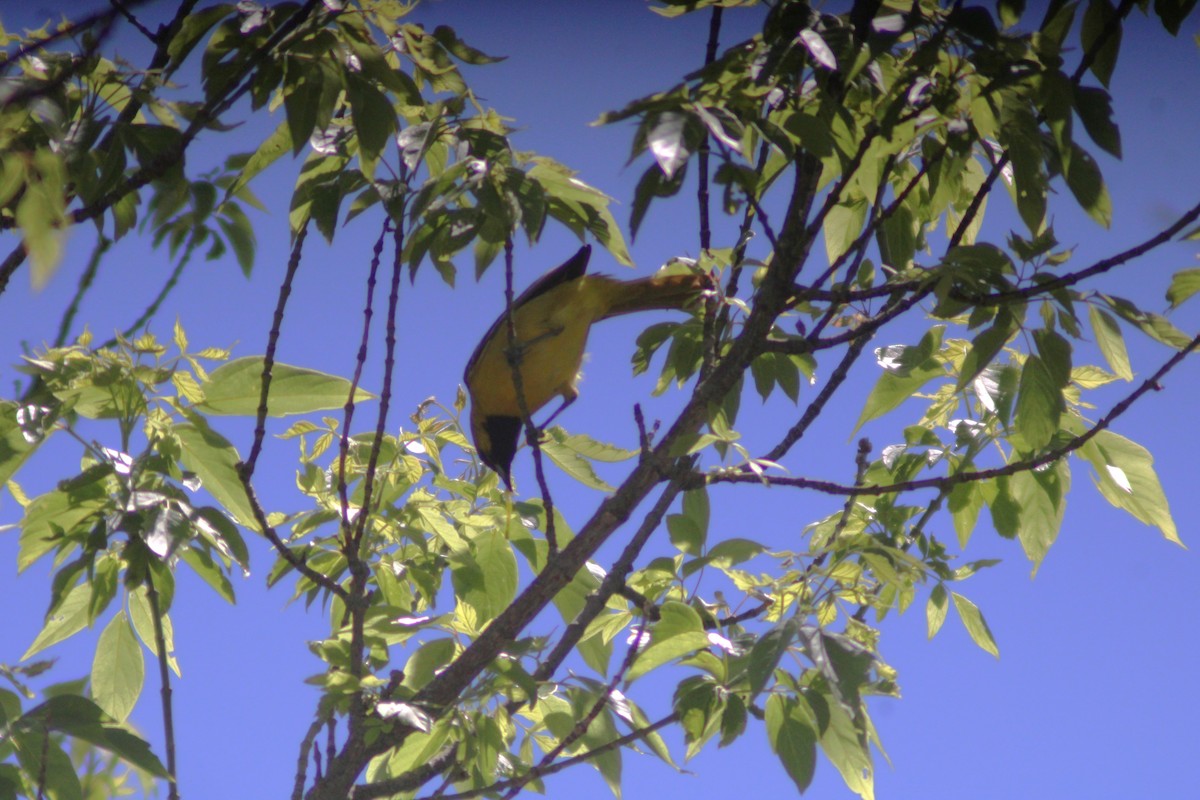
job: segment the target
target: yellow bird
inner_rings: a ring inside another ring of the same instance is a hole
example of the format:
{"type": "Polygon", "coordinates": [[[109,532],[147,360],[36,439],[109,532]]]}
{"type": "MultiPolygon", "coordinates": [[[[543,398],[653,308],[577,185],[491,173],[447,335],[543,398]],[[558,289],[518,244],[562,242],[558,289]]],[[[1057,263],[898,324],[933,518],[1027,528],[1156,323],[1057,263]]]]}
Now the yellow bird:
{"type": "Polygon", "coordinates": [[[511,491],[512,485],[510,471],[523,423],[513,376],[514,365],[519,371],[526,408],[531,416],[559,395],[564,403],[542,424],[546,424],[578,397],[576,383],[590,327],[594,323],[617,315],[651,309],[681,309],[712,283],[708,275],[676,274],[623,281],[604,275],[586,275],[591,248],[585,245],[572,258],[534,282],[512,303],[516,346],[510,363],[507,317],[503,312],[484,335],[467,364],[464,378],[471,400],[470,424],[472,437],[482,462],[498,473],[511,491]]]}

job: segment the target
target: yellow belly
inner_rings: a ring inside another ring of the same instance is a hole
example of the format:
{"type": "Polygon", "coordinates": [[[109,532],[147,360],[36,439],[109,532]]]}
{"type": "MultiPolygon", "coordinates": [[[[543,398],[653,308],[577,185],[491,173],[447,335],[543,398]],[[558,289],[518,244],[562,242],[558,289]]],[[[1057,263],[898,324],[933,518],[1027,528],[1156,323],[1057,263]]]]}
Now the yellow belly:
{"type": "MultiPolygon", "coordinates": [[[[603,312],[604,302],[603,294],[588,290],[589,277],[561,286],[522,305],[514,315],[518,353],[518,364],[524,397],[529,413],[533,414],[556,397],[573,398],[576,393],[574,388],[591,325],[603,312]]],[[[503,322],[498,333],[480,354],[473,371],[466,378],[472,395],[487,394],[487,414],[521,416],[510,364],[505,352],[508,348],[507,322],[503,322]]]]}

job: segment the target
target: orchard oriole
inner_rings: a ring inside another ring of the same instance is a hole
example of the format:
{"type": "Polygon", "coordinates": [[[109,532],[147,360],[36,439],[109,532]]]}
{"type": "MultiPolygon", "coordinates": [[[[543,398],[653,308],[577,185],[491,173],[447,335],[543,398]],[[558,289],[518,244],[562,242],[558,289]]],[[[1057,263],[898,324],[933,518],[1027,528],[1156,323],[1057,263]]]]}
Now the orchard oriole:
{"type": "Polygon", "coordinates": [[[513,303],[512,317],[515,330],[515,349],[510,351],[506,313],[502,313],[486,332],[467,364],[464,378],[471,400],[470,433],[482,462],[498,473],[511,491],[511,467],[523,422],[512,370],[519,370],[524,401],[530,416],[559,395],[564,403],[550,416],[550,420],[578,397],[576,382],[591,324],[621,314],[654,309],[680,309],[713,283],[707,276],[698,274],[675,274],[624,281],[600,274],[586,275],[591,248],[585,245],[571,259],[536,280],[513,303]]]}

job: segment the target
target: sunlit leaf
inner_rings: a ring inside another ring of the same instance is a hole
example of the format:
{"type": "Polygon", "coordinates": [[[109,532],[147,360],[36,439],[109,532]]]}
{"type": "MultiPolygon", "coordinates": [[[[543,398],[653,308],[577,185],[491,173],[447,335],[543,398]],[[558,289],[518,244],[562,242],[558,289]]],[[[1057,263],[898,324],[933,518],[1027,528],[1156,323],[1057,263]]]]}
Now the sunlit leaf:
{"type": "MultiPolygon", "coordinates": [[[[268,415],[273,416],[308,413],[344,407],[349,396],[351,383],[345,378],[276,362],[272,365],[268,415]]],[[[201,383],[206,399],[196,407],[207,414],[252,416],[257,414],[260,403],[264,362],[262,357],[242,357],[226,363],[209,373],[208,380],[201,383]]],[[[359,387],[354,394],[354,402],[363,402],[375,396],[359,387]]]]}
{"type": "Polygon", "coordinates": [[[1200,268],[1182,270],[1174,274],[1167,292],[1167,299],[1172,309],[1176,308],[1200,290],[1200,268]]]}
{"type": "Polygon", "coordinates": [[[109,715],[119,722],[125,721],[135,706],[143,685],[145,668],[142,650],[123,610],[113,617],[99,637],[91,670],[91,685],[93,700],[109,715]]]}
{"type": "Polygon", "coordinates": [[[707,648],[709,644],[699,614],[687,605],[677,602],[668,602],[662,606],[660,620],[652,627],[650,643],[641,649],[626,677],[631,682],[660,666],[698,650],[707,648]]]}
{"type": "Polygon", "coordinates": [[[939,583],[932,589],[926,605],[926,611],[928,638],[933,638],[942,627],[948,610],[948,596],[944,585],[939,583]]]}
{"type": "Polygon", "coordinates": [[[242,525],[253,530],[258,528],[253,508],[237,469],[240,458],[232,444],[210,427],[181,423],[174,426],[173,430],[180,443],[182,461],[185,467],[200,478],[205,489],[242,525]]]}
{"type": "Polygon", "coordinates": [[[1118,323],[1111,315],[1094,305],[1089,305],[1089,318],[1096,341],[1113,373],[1128,382],[1134,378],[1123,336],[1118,323]]]}
{"type": "Polygon", "coordinates": [[[981,611],[975,604],[960,594],[953,592],[951,594],[955,608],[973,641],[982,649],[999,659],[999,649],[981,611]]]}

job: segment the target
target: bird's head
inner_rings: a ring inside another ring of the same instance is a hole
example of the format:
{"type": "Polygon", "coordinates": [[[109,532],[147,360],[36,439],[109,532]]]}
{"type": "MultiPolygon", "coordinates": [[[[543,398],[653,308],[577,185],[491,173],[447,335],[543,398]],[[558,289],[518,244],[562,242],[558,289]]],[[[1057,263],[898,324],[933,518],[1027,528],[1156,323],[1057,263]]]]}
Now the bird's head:
{"type": "Polygon", "coordinates": [[[493,415],[479,415],[472,409],[471,422],[472,434],[479,456],[483,463],[497,473],[510,491],[513,489],[510,470],[517,448],[522,425],[521,419],[515,416],[493,415]]]}

